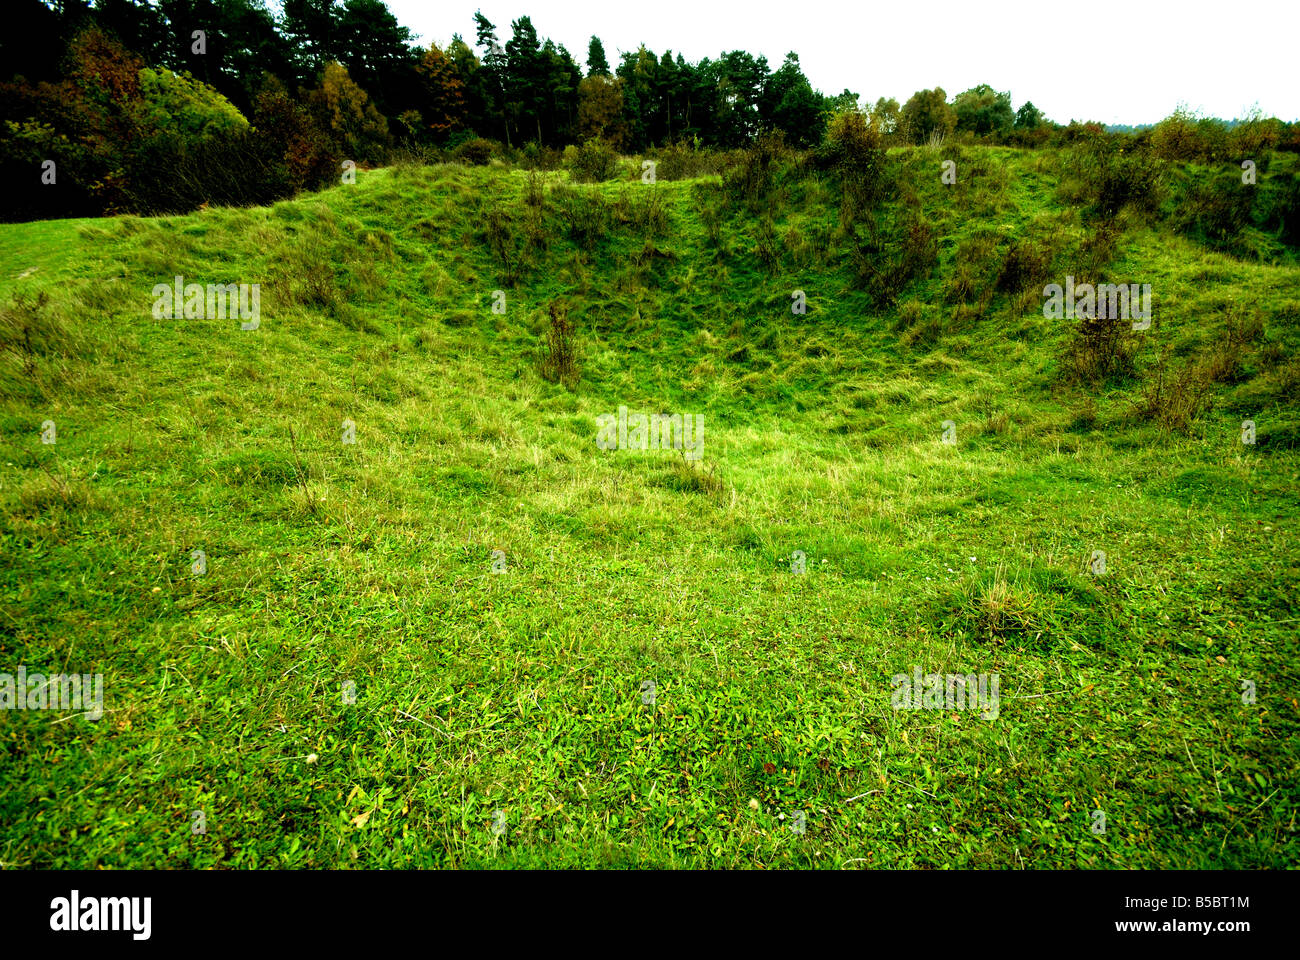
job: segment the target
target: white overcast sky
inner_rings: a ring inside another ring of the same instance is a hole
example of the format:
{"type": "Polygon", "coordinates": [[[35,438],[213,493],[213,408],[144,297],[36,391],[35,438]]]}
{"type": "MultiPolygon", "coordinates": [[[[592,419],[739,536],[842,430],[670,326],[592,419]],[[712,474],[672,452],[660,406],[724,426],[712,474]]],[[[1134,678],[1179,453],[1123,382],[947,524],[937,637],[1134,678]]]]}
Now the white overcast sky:
{"type": "Polygon", "coordinates": [[[734,48],[765,56],[774,68],[790,50],[797,52],[813,87],[832,95],[849,88],[871,102],[883,94],[904,102],[915,90],[941,85],[950,97],[981,82],[1011,93],[1016,108],[1028,99],[1059,123],[1073,119],[1132,124],[1159,121],[1181,102],[1208,115],[1233,119],[1257,102],[1263,112],[1289,121],[1300,118],[1300,0],[1178,0],[1038,0],[893,0],[744,0],[386,0],[397,19],[416,34],[418,42],[445,45],[456,32],[474,44],[473,13],[479,8],[497,27],[502,44],[510,35],[510,21],[528,14],[540,35],[564,44],[584,68],[589,36],[600,36],[612,66],[619,50],[634,50],[641,42],[660,56],[667,48],[693,62],[734,48]]]}

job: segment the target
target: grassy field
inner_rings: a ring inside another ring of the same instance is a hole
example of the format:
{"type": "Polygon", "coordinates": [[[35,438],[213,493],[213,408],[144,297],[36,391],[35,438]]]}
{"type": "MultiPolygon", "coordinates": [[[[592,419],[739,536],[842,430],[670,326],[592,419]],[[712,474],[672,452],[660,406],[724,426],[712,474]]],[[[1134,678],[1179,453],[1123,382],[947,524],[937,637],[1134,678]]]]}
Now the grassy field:
{"type": "Polygon", "coordinates": [[[1293,252],[1255,233],[1245,254],[1214,250],[1172,227],[1178,197],[1145,214],[1123,209],[1106,237],[1088,216],[1066,155],[966,147],[957,150],[958,183],[942,184],[937,152],[893,150],[883,236],[898,236],[908,210],[932,231],[935,263],[883,299],[832,181],[785,168],[747,202],[715,177],[654,183],[573,184],[565,172],[407,165],[361,172],[358,182],[266,208],[0,226],[0,670],[104,674],[103,718],[56,711],[0,711],[0,864],[9,868],[528,867],[1281,868],[1298,862],[1297,476],[1300,464],[1300,271],[1293,252]],[[1133,366],[1092,383],[1065,375],[1075,324],[1043,319],[1041,281],[1099,274],[1154,287],[1151,329],[1125,335],[1133,366]],[[703,416],[703,455],[597,448],[596,418],[619,410],[703,416]],[[261,321],[153,318],[151,289],[180,275],[196,283],[261,283],[261,321]],[[893,710],[891,677],[915,671],[998,676],[999,710],[893,710]],[[573,320],[579,354],[567,384],[543,377],[552,309],[573,320]],[[1031,284],[1010,283],[1005,263],[1026,237],[1045,258],[1031,284]],[[1172,371],[1210,370],[1186,412],[1172,371]]]}

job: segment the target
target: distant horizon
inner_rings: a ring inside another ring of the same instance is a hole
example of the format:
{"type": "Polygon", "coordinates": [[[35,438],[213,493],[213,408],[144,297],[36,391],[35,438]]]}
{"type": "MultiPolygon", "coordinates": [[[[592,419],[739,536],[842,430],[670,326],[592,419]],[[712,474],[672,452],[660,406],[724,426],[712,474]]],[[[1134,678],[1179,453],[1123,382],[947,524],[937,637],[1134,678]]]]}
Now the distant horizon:
{"type": "Polygon", "coordinates": [[[602,40],[612,69],[621,53],[644,45],[658,56],[669,50],[693,62],[734,49],[765,57],[773,70],[793,50],[813,87],[829,97],[850,89],[865,108],[882,96],[903,103],[917,90],[942,87],[949,98],[982,83],[1010,93],[1015,109],[1029,100],[1054,123],[1097,122],[1109,127],[1156,124],[1182,105],[1198,115],[1229,121],[1243,118],[1255,104],[1263,114],[1288,122],[1300,121],[1300,88],[1286,65],[1295,59],[1288,46],[1300,21],[1295,5],[1269,0],[1249,7],[1249,14],[1232,18],[1203,0],[1181,4],[1102,0],[1087,9],[1089,70],[1078,67],[1077,6],[1044,7],[1017,0],[975,10],[953,0],[938,0],[921,8],[850,11],[830,0],[806,0],[796,10],[765,0],[703,4],[661,0],[652,7],[614,5],[588,0],[487,0],[436,6],[425,0],[387,0],[389,9],[419,44],[445,46],[457,32],[472,46],[476,9],[493,22],[504,45],[512,21],[527,14],[540,36],[564,45],[586,73],[587,43],[593,33],[602,40]],[[915,42],[884,42],[878,37],[915,36],[915,42]]]}

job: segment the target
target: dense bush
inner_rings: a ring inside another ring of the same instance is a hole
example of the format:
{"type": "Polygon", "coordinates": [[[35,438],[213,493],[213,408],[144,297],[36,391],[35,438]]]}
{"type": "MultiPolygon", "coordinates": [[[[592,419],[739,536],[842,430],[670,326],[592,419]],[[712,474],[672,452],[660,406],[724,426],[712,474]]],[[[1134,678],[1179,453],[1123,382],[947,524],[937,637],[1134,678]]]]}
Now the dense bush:
{"type": "Polygon", "coordinates": [[[987,304],[1000,272],[1000,261],[996,235],[986,230],[980,230],[968,239],[961,242],[955,254],[952,273],[945,290],[945,301],[952,304],[969,303],[987,304]]]}
{"type": "Polygon", "coordinates": [[[1180,189],[1171,216],[1171,224],[1179,231],[1215,249],[1244,256],[1255,248],[1244,241],[1243,232],[1251,227],[1275,235],[1282,243],[1294,246],[1300,241],[1300,175],[1280,173],[1260,178],[1256,184],[1243,183],[1240,169],[1232,165],[1229,169],[1207,170],[1193,168],[1180,177],[1180,189]]]}
{"type": "Polygon", "coordinates": [[[4,108],[0,130],[0,173],[35,189],[8,192],[0,212],[7,219],[93,214],[179,212],[205,204],[262,204],[320,184],[338,175],[332,144],[311,118],[276,82],[265,84],[254,101],[253,125],[216,90],[187,76],[149,67],[94,28],[80,33],[71,44],[66,78],[58,84],[9,84],[1,91],[4,108]],[[54,184],[41,183],[42,164],[53,160],[54,184]]]}
{"type": "Polygon", "coordinates": [[[888,229],[877,229],[872,225],[865,240],[857,238],[851,252],[856,286],[870,293],[874,307],[886,307],[895,303],[899,295],[912,280],[929,277],[938,261],[938,242],[933,227],[923,216],[919,208],[909,206],[900,213],[898,221],[888,229]]]}
{"type": "Polygon", "coordinates": [[[480,166],[488,164],[491,159],[500,154],[500,146],[492,141],[477,137],[472,137],[462,142],[452,150],[452,156],[463,163],[480,166]]]}
{"type": "MultiPolygon", "coordinates": [[[[337,149],[306,108],[291,97],[281,81],[273,75],[265,74],[262,85],[253,102],[252,124],[261,140],[274,146],[279,153],[286,180],[284,196],[303,190],[315,189],[331,181],[337,182],[341,161],[337,149]]],[[[254,159],[263,154],[260,146],[254,152],[254,159]]]]}
{"type": "Polygon", "coordinates": [[[582,248],[591,249],[609,232],[611,216],[608,203],[600,193],[589,188],[577,188],[561,183],[552,190],[551,198],[559,211],[562,221],[566,224],[569,237],[582,248]]]}
{"type": "Polygon", "coordinates": [[[1150,133],[1151,150],[1162,159],[1173,161],[1208,160],[1208,145],[1202,142],[1195,119],[1184,109],[1180,108],[1159,123],[1150,133]]]}
{"type": "Polygon", "coordinates": [[[759,212],[774,185],[777,172],[782,163],[790,159],[792,153],[785,144],[784,135],[779,130],[762,132],[748,149],[737,151],[724,170],[722,176],[724,189],[733,201],[743,201],[755,212],[759,212]]]}
{"type": "Polygon", "coordinates": [[[887,195],[886,156],[881,132],[861,111],[847,110],[835,114],[828,124],[825,137],[813,160],[820,168],[832,170],[842,190],[842,223],[851,223],[864,213],[876,207],[887,195]]]}
{"type": "Polygon", "coordinates": [[[1249,159],[1262,163],[1268,152],[1284,144],[1288,133],[1286,125],[1274,118],[1266,118],[1257,110],[1252,111],[1243,119],[1230,125],[1214,118],[1199,117],[1181,107],[1151,130],[1148,137],[1152,152],[1163,159],[1171,161],[1209,163],[1232,162],[1249,159]]]}
{"type": "Polygon", "coordinates": [[[560,151],[550,146],[540,146],[535,142],[529,142],[520,150],[515,152],[509,159],[522,169],[533,171],[541,170],[548,171],[558,169],[563,165],[563,158],[560,151]]]}
{"type": "Polygon", "coordinates": [[[1165,163],[1149,152],[1135,147],[1126,137],[1099,135],[1084,141],[1075,148],[1072,165],[1075,174],[1082,182],[1087,211],[1092,216],[1110,220],[1126,206],[1147,211],[1155,209],[1161,200],[1165,174],[1165,163]]]}
{"type": "Polygon", "coordinates": [[[1257,202],[1260,228],[1267,230],[1277,230],[1280,241],[1291,246],[1300,246],[1300,174],[1293,173],[1289,175],[1270,177],[1260,185],[1261,195],[1257,202]]]}
{"type": "Polygon", "coordinates": [[[1173,218],[1173,225],[1182,232],[1216,249],[1230,250],[1238,243],[1242,230],[1251,224],[1251,215],[1259,187],[1242,184],[1239,171],[1220,171],[1194,178],[1187,193],[1178,205],[1173,218]]]}
{"type": "Polygon", "coordinates": [[[1046,242],[1027,237],[1013,241],[1001,266],[996,285],[999,291],[1011,293],[1020,293],[1040,286],[1051,274],[1054,251],[1046,242]]]}
{"type": "Polygon", "coordinates": [[[580,182],[600,182],[610,180],[617,174],[618,164],[618,155],[612,146],[598,138],[589,140],[580,145],[565,148],[565,161],[574,180],[580,182]]]}
{"type": "Polygon", "coordinates": [[[679,141],[651,153],[650,158],[656,162],[656,178],[668,181],[687,179],[720,173],[724,167],[726,158],[724,153],[716,151],[699,149],[695,144],[679,141]]]}
{"type": "Polygon", "coordinates": [[[1146,372],[1142,380],[1138,400],[1133,404],[1137,415],[1158,425],[1164,430],[1186,432],[1201,413],[1208,409],[1212,400],[1210,389],[1214,381],[1212,367],[1204,362],[1186,361],[1178,370],[1171,370],[1169,364],[1170,355],[1167,347],[1151,370],[1146,372]]]}
{"type": "Polygon", "coordinates": [[[237,134],[200,143],[162,139],[150,144],[147,152],[153,163],[138,166],[138,173],[124,189],[127,207],[135,212],[145,214],[184,213],[204,204],[238,206],[264,205],[295,192],[285,165],[274,144],[247,129],[237,134]]]}

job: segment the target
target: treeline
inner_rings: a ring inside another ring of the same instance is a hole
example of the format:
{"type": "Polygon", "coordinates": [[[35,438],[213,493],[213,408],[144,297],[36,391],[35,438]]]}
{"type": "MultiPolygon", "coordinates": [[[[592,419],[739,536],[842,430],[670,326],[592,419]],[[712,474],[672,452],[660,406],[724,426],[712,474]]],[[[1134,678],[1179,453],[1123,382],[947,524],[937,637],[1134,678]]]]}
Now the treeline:
{"type": "MultiPolygon", "coordinates": [[[[260,0],[12,0],[0,49],[0,175],[31,188],[9,191],[0,212],[6,219],[189,210],[203,203],[263,203],[337,180],[343,160],[379,165],[400,153],[481,163],[498,156],[533,166],[559,166],[564,148],[582,144],[586,157],[663,148],[700,153],[744,149],[765,131],[800,149],[822,145],[830,118],[846,110],[861,112],[886,145],[935,143],[952,137],[1033,148],[1101,134],[1101,124],[1055,124],[1029,102],[1013,111],[1010,94],[981,84],[950,99],[942,88],[918,91],[903,103],[884,97],[866,105],[850,90],[830,97],[813,89],[795,52],[773,69],[765,58],[737,50],[695,62],[640,46],[610,62],[601,39],[592,36],[582,64],[563,46],[541,36],[527,15],[511,22],[509,37],[479,12],[472,19],[472,41],[456,34],[446,46],[419,47],[381,0],[286,0],[275,14],[260,0]]],[[[1300,127],[1256,116],[1239,129],[1178,113],[1159,127],[1135,135],[1148,141],[1176,120],[1175,152],[1213,160],[1228,159],[1244,138],[1281,149],[1300,149],[1300,127]]]]}

